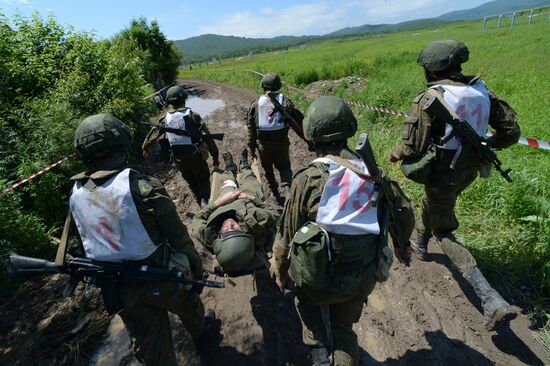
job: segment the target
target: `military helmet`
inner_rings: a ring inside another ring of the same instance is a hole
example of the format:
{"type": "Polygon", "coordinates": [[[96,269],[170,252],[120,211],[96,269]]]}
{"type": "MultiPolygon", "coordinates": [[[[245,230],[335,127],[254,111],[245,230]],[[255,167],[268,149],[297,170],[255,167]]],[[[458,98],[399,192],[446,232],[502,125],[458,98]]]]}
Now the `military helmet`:
{"type": "Polygon", "coordinates": [[[422,49],[420,53],[417,61],[419,65],[432,72],[437,72],[446,70],[454,66],[459,66],[463,63],[467,62],[469,58],[469,50],[463,42],[454,40],[438,40],[429,44],[422,49]]]}
{"type": "Polygon", "coordinates": [[[262,77],[261,84],[262,88],[266,90],[275,91],[279,90],[282,86],[282,83],[279,75],[274,73],[267,73],[262,77]]]}
{"type": "Polygon", "coordinates": [[[304,135],[307,141],[316,142],[329,142],[339,140],[344,140],[354,135],[357,130],[357,121],[348,105],[340,98],[333,96],[321,96],[310,105],[305,115],[303,124],[304,135]]]}
{"type": "Polygon", "coordinates": [[[176,85],[169,88],[166,93],[166,99],[168,103],[172,103],[184,100],[186,100],[188,96],[188,94],[186,90],[183,86],[177,85],[176,85]]]}
{"type": "Polygon", "coordinates": [[[88,160],[96,153],[117,146],[124,146],[129,149],[131,141],[131,130],[123,122],[111,115],[107,114],[96,114],[86,118],[80,123],[75,132],[74,142],[74,146],[77,156],[84,160],[88,160]]]}
{"type": "Polygon", "coordinates": [[[226,272],[234,272],[242,270],[250,263],[254,256],[254,240],[252,236],[239,231],[231,231],[223,234],[213,242],[214,253],[218,262],[226,272]]]}

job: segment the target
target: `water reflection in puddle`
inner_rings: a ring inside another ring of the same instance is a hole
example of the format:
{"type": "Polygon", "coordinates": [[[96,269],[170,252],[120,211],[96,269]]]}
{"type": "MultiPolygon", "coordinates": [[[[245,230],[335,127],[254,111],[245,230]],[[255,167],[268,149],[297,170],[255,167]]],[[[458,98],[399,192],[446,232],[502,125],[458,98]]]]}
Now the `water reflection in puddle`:
{"type": "Polygon", "coordinates": [[[190,108],[195,112],[201,115],[202,119],[208,115],[216,110],[225,106],[225,102],[220,99],[203,99],[195,95],[189,95],[189,96],[186,102],[186,106],[190,108]]]}

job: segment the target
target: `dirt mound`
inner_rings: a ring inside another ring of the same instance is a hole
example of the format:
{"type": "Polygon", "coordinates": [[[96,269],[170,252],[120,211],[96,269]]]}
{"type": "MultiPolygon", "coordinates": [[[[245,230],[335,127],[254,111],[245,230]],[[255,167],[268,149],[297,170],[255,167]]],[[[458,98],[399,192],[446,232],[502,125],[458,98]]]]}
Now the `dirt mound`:
{"type": "MultiPolygon", "coordinates": [[[[538,342],[527,318],[522,315],[512,322],[511,328],[490,333],[484,329],[480,302],[458,272],[451,270],[451,264],[436,245],[430,245],[430,262],[413,261],[409,268],[395,262],[389,281],[376,287],[363,310],[361,321],[354,326],[362,352],[361,359],[362,365],[535,365],[550,364],[550,360],[538,342]]],[[[301,341],[301,327],[291,298],[285,298],[278,292],[265,271],[233,279],[235,286],[229,284],[223,289],[206,289],[201,296],[206,307],[216,310],[220,337],[212,341],[212,350],[202,363],[208,365],[310,365],[306,350],[301,341]]],[[[79,344],[81,364],[91,356],[90,350],[103,335],[108,318],[98,309],[100,300],[96,297],[88,298],[82,296],[74,300],[81,308],[70,316],[63,316],[65,307],[73,308],[77,305],[64,305],[67,300],[59,300],[61,293],[60,284],[51,285],[46,282],[33,284],[29,293],[2,305],[2,319],[0,323],[0,364],[32,364],[44,359],[40,364],[68,364],[74,358],[69,341],[92,329],[98,329],[85,345],[79,344]],[[79,331],[78,326],[86,314],[90,314],[91,323],[79,331]],[[40,324],[48,324],[38,337],[35,333],[40,324]],[[59,314],[48,323],[51,313],[59,314]],[[49,285],[55,291],[47,291],[49,285]]],[[[211,132],[224,132],[226,136],[219,149],[237,155],[246,143],[245,117],[249,104],[256,96],[252,91],[204,81],[179,80],[200,93],[202,98],[223,98],[225,106],[203,117],[211,132]]],[[[191,220],[188,214],[199,210],[186,183],[176,169],[168,168],[157,173],[177,205],[180,216],[189,229],[191,220]]],[[[172,318],[174,342],[180,364],[198,365],[202,362],[195,353],[192,341],[179,322],[172,318]]],[[[293,171],[305,166],[315,157],[295,134],[290,133],[293,171]]],[[[128,347],[101,348],[106,360],[109,352],[128,353],[128,347]]],[[[128,357],[122,357],[120,365],[137,364],[128,357]]],[[[264,191],[269,191],[263,178],[264,191]]],[[[268,200],[275,204],[271,195],[268,200]]]]}
{"type": "Polygon", "coordinates": [[[340,89],[344,89],[348,92],[358,91],[363,89],[367,85],[367,80],[363,78],[352,76],[347,76],[340,79],[334,80],[320,80],[307,85],[304,89],[307,93],[317,97],[323,95],[333,95],[336,90],[340,89]]]}

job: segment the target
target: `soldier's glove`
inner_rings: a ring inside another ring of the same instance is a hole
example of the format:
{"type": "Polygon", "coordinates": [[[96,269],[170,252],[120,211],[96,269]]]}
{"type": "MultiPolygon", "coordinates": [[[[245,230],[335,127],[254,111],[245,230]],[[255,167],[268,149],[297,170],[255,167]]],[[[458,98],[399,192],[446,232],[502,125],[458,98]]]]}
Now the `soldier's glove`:
{"type": "Polygon", "coordinates": [[[213,157],[213,166],[216,168],[218,168],[220,164],[219,157],[213,157]]]}
{"type": "MultiPolygon", "coordinates": [[[[190,267],[190,263],[188,258],[186,254],[178,252],[172,252],[169,259],[168,264],[168,270],[178,272],[182,272],[185,278],[190,279],[194,279],[190,267]]],[[[183,285],[183,289],[187,291],[192,288],[192,284],[183,285]]]]}

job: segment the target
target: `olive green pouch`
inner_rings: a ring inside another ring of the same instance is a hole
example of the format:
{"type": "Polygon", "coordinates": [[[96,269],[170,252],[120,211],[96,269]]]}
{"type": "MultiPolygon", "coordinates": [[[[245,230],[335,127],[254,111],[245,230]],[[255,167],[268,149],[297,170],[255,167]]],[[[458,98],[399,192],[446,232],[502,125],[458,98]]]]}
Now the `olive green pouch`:
{"type": "Polygon", "coordinates": [[[424,155],[416,157],[411,157],[403,159],[400,168],[403,174],[408,178],[417,183],[424,184],[429,183],[432,166],[436,156],[436,148],[434,145],[430,145],[424,155]]]}
{"type": "Polygon", "coordinates": [[[329,286],[328,271],[329,263],[331,259],[330,248],[330,239],[327,232],[312,222],[308,222],[299,229],[290,243],[290,250],[289,254],[290,260],[289,277],[300,287],[305,287],[313,289],[320,289],[329,286]]]}

